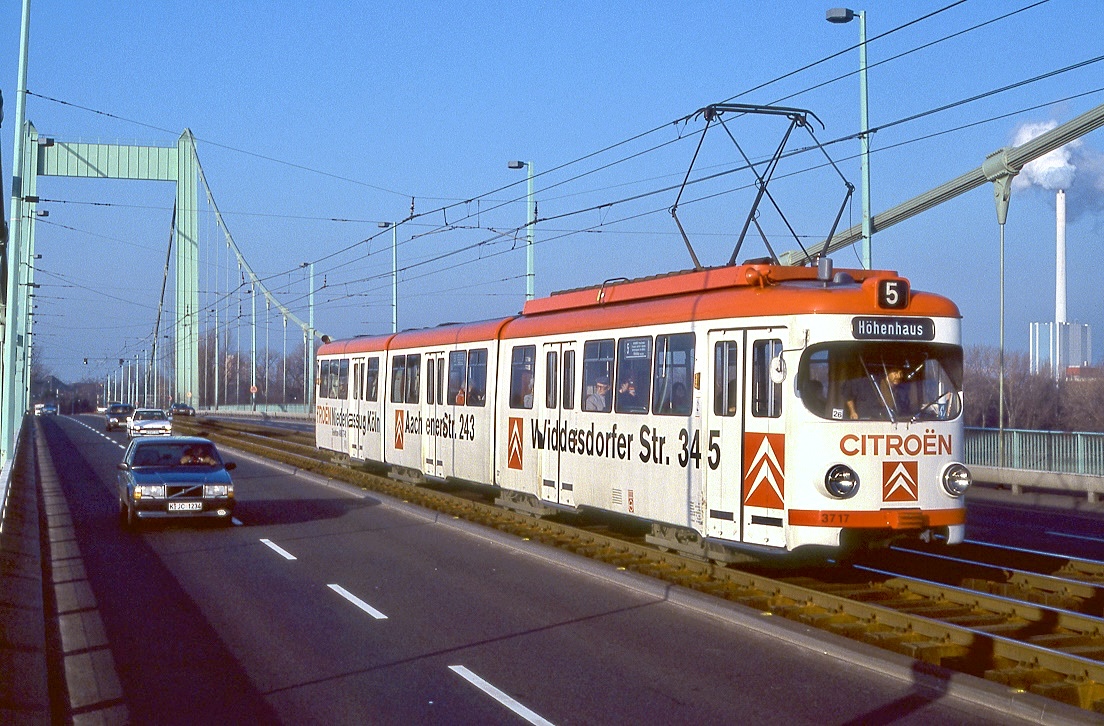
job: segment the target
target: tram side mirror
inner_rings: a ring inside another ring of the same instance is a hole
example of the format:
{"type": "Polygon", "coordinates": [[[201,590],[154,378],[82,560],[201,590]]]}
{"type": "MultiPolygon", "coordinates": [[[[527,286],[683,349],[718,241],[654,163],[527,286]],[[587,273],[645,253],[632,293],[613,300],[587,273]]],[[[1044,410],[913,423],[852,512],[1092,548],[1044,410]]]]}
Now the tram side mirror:
{"type": "Polygon", "coordinates": [[[781,355],[774,357],[770,363],[770,371],[769,373],[771,381],[776,384],[782,383],[786,377],[786,365],[781,355]]]}

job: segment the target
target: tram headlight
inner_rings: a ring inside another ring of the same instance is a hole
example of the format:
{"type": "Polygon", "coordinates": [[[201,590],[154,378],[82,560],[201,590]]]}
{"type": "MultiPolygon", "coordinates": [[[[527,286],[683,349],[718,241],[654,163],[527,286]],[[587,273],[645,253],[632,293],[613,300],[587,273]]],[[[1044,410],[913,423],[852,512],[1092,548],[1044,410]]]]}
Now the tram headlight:
{"type": "Polygon", "coordinates": [[[944,488],[949,495],[956,497],[961,497],[972,484],[972,476],[968,468],[962,464],[958,463],[953,463],[946,467],[943,473],[942,482],[944,488]]]}
{"type": "Polygon", "coordinates": [[[856,494],[860,485],[859,476],[849,467],[842,464],[835,464],[827,472],[824,480],[826,489],[832,496],[842,499],[850,498],[856,494]]]}

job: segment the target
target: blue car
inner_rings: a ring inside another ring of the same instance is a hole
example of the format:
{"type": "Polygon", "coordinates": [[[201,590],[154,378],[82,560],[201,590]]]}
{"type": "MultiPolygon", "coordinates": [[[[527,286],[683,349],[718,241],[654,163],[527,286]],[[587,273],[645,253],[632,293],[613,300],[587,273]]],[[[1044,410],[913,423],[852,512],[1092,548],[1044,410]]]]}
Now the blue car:
{"type": "Polygon", "coordinates": [[[141,519],[164,518],[212,518],[231,523],[234,504],[234,488],[229,472],[237,466],[232,462],[224,462],[213,443],[202,437],[169,437],[154,439],[132,439],[118,465],[117,486],[120,520],[123,525],[134,528],[141,519]]]}

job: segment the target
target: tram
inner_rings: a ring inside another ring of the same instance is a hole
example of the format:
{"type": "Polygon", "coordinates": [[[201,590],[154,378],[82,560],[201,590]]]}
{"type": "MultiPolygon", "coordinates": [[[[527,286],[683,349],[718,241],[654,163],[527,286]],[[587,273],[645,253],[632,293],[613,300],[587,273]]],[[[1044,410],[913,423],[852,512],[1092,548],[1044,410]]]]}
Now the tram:
{"type": "Polygon", "coordinates": [[[606,283],[527,301],[519,316],[328,342],[317,351],[316,445],[357,462],[378,462],[426,479],[467,481],[497,487],[503,503],[537,513],[597,509],[652,523],[651,541],[714,558],[747,549],[778,553],[820,548],[835,551],[911,538],[954,544],[964,539],[964,494],[972,480],[963,460],[961,324],[958,307],[944,296],[912,290],[908,280],[893,271],[834,269],[826,257],[817,266],[803,267],[756,262],[606,283]]]}

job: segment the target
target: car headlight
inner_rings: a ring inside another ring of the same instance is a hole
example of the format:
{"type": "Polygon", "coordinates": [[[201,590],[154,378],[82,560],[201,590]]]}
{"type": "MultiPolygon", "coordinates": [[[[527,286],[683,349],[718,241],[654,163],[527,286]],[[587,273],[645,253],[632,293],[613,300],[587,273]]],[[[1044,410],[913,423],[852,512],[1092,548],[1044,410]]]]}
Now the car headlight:
{"type": "Polygon", "coordinates": [[[222,485],[204,485],[204,496],[207,498],[225,498],[233,495],[233,486],[224,484],[222,485]]]}
{"type": "Polygon", "coordinates": [[[952,463],[943,471],[942,482],[943,486],[947,493],[955,497],[962,497],[972,484],[972,475],[968,468],[962,464],[958,463],[952,463]]]}
{"type": "Polygon", "coordinates": [[[165,497],[165,485],[136,485],[134,489],[134,498],[139,499],[143,498],[162,499],[165,497]]]}
{"type": "Polygon", "coordinates": [[[825,476],[824,482],[827,490],[832,496],[842,499],[850,498],[856,494],[860,485],[859,476],[849,467],[842,464],[836,464],[829,468],[825,476]]]}

